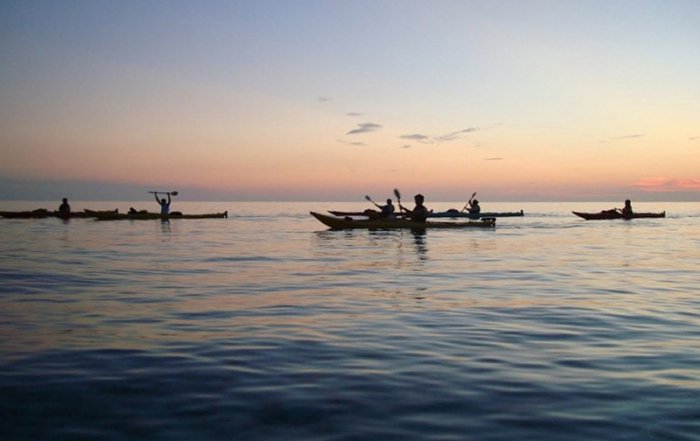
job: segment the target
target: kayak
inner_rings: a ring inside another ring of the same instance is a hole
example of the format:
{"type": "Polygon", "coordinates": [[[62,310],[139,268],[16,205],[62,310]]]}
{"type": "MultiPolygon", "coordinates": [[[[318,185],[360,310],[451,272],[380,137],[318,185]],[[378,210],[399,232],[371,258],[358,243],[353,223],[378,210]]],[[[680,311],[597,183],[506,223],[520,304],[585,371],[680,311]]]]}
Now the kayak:
{"type": "Polygon", "coordinates": [[[380,211],[371,209],[367,209],[363,211],[345,211],[327,210],[335,216],[345,217],[346,216],[366,216],[370,218],[376,218],[380,217],[381,213],[380,211]]]}
{"type": "Polygon", "coordinates": [[[45,218],[52,217],[65,219],[76,218],[95,218],[101,215],[112,215],[117,214],[117,210],[98,211],[85,209],[84,211],[80,212],[60,213],[57,211],[50,211],[46,209],[38,209],[30,211],[0,211],[0,217],[11,218],[21,218],[25,219],[34,218],[45,218]]]}
{"type": "Polygon", "coordinates": [[[468,212],[462,212],[455,209],[451,209],[443,212],[432,212],[428,214],[428,218],[466,218],[475,219],[491,217],[520,217],[524,216],[523,210],[515,212],[482,212],[473,214],[468,212]]]}
{"type": "Polygon", "coordinates": [[[493,218],[485,218],[477,222],[472,221],[464,222],[434,221],[429,221],[422,223],[403,218],[383,219],[354,219],[350,217],[344,217],[330,216],[314,212],[310,212],[311,215],[325,225],[333,229],[403,229],[448,228],[494,227],[496,220],[493,218]]]}
{"type": "Polygon", "coordinates": [[[655,213],[634,213],[630,216],[623,216],[619,211],[613,210],[605,210],[598,213],[589,213],[572,211],[573,214],[587,220],[598,220],[621,219],[650,218],[665,218],[665,212],[655,213]]]}
{"type": "MultiPolygon", "coordinates": [[[[118,213],[102,214],[96,217],[96,220],[102,221],[123,220],[149,220],[162,219],[160,213],[141,211],[140,212],[119,214],[118,213]]],[[[228,211],[220,213],[194,214],[183,214],[180,212],[173,212],[168,215],[166,219],[197,219],[220,218],[228,218],[228,211]]]]}
{"type": "MultiPolygon", "coordinates": [[[[472,214],[468,212],[461,212],[455,209],[442,212],[430,212],[428,215],[429,218],[467,218],[474,219],[496,217],[520,217],[524,216],[523,210],[515,212],[483,212],[476,214],[472,214]]],[[[330,213],[336,216],[366,216],[370,218],[380,218],[380,212],[376,210],[368,209],[363,211],[341,211],[329,210],[330,213]]]]}

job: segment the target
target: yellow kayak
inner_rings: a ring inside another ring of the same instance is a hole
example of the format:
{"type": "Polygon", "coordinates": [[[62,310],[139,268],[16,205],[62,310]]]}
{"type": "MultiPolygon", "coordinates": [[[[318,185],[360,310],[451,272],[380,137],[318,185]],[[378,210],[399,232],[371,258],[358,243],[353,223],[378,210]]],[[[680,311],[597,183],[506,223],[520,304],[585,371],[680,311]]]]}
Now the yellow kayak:
{"type": "Polygon", "coordinates": [[[402,218],[360,219],[354,219],[350,217],[339,217],[326,215],[315,212],[310,212],[310,214],[322,223],[332,229],[403,229],[448,228],[491,228],[495,227],[496,218],[484,218],[479,221],[458,222],[442,221],[437,221],[415,222],[409,219],[402,218]]]}

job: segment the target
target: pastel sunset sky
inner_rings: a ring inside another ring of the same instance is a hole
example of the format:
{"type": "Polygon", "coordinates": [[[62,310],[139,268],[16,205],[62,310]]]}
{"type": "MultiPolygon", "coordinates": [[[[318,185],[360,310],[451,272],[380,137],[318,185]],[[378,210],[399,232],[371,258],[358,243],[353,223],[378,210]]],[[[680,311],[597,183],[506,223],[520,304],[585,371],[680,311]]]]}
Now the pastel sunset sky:
{"type": "Polygon", "coordinates": [[[19,0],[1,2],[0,28],[0,200],[38,197],[86,199],[147,197],[146,190],[178,189],[184,198],[247,200],[360,200],[365,193],[386,198],[396,186],[408,194],[422,192],[432,200],[462,200],[476,190],[482,199],[508,201],[567,200],[700,200],[700,0],[460,0],[315,0],[185,1],[19,0]]]}

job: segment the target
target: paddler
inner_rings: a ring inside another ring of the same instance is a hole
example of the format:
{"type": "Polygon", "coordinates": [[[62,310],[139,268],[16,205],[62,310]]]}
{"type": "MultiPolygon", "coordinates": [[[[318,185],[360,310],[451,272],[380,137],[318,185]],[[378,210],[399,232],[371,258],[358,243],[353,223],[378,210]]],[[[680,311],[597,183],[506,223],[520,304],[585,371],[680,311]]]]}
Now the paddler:
{"type": "Polygon", "coordinates": [[[626,199],[624,203],[624,207],[622,209],[618,209],[620,213],[621,213],[623,218],[628,218],[632,217],[633,213],[633,212],[630,199],[626,199]]]}
{"type": "Polygon", "coordinates": [[[424,197],[421,193],[414,196],[415,207],[412,211],[404,207],[399,203],[399,207],[401,211],[405,213],[407,217],[416,222],[420,222],[424,223],[426,221],[429,211],[424,205],[424,197]]]}
{"type": "Polygon", "coordinates": [[[386,218],[393,217],[395,210],[395,206],[393,205],[392,198],[391,200],[390,198],[386,200],[386,205],[380,205],[376,203],[373,202],[375,206],[381,210],[380,216],[384,218],[386,218]]]}
{"type": "Polygon", "coordinates": [[[171,202],[171,193],[167,191],[167,198],[168,196],[167,203],[165,198],[159,199],[158,197],[158,193],[154,191],[155,198],[161,208],[160,215],[161,213],[161,218],[166,219],[168,218],[169,214],[169,210],[171,202]]]}
{"type": "Polygon", "coordinates": [[[59,207],[58,210],[58,214],[61,216],[69,216],[71,211],[71,208],[66,197],[62,199],[62,203],[59,207]]]}
{"type": "Polygon", "coordinates": [[[469,206],[468,210],[469,214],[474,215],[476,215],[480,213],[481,210],[478,199],[474,199],[469,202],[468,206],[469,206]]]}

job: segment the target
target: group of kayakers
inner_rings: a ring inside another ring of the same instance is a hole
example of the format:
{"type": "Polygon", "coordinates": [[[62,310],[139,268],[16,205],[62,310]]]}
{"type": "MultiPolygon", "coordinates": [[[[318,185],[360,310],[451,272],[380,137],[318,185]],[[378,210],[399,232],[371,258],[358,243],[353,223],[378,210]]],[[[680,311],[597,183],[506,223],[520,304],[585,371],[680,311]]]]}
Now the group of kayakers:
{"type": "MultiPolygon", "coordinates": [[[[416,222],[425,222],[432,210],[430,210],[424,205],[425,199],[422,194],[415,194],[414,199],[415,205],[413,209],[409,209],[398,203],[400,215],[416,222]]],[[[385,205],[380,205],[372,201],[375,206],[380,209],[379,217],[386,218],[393,218],[397,216],[395,207],[391,198],[388,198],[385,205]]],[[[171,196],[171,192],[166,192],[167,196],[167,201],[164,197],[159,199],[158,192],[153,192],[156,201],[160,206],[160,213],[162,217],[167,218],[170,212],[171,196]]],[[[472,197],[467,203],[463,210],[467,210],[470,215],[478,216],[481,210],[478,200],[472,197]]],[[[631,217],[633,213],[631,201],[627,198],[622,209],[616,208],[607,211],[621,213],[623,217],[631,217]]],[[[59,215],[68,217],[72,211],[67,198],[63,198],[58,210],[59,215]]],[[[458,211],[455,209],[448,211],[458,211]]]]}
{"type": "MultiPolygon", "coordinates": [[[[378,204],[372,201],[375,206],[380,209],[379,218],[393,218],[397,216],[401,216],[412,220],[416,222],[425,222],[432,211],[427,209],[424,204],[425,198],[421,193],[414,196],[415,205],[413,209],[409,209],[405,207],[399,202],[399,209],[400,213],[397,215],[395,207],[391,198],[387,199],[385,205],[378,204]]],[[[613,213],[620,213],[624,219],[633,217],[633,211],[630,199],[626,199],[622,209],[616,208],[605,211],[613,213]]],[[[478,199],[474,199],[472,194],[472,198],[467,203],[462,211],[466,211],[472,216],[477,217],[481,211],[478,199]]],[[[451,209],[446,212],[460,213],[460,211],[456,209],[451,209]]],[[[371,201],[369,197],[366,198],[371,201]]]]}
{"type": "MultiPolygon", "coordinates": [[[[151,192],[154,194],[156,202],[160,205],[160,211],[161,217],[167,218],[170,212],[171,196],[171,192],[166,192],[167,196],[167,200],[164,198],[159,199],[158,192],[151,192]]],[[[59,215],[67,217],[70,216],[71,208],[68,202],[68,198],[62,198],[62,204],[59,206],[58,211],[59,215]]]]}
{"type": "MultiPolygon", "coordinates": [[[[425,222],[432,210],[430,210],[424,205],[425,199],[422,194],[416,194],[414,197],[414,201],[415,205],[413,209],[409,209],[405,207],[399,202],[399,207],[400,215],[416,222],[425,222]]],[[[395,207],[391,198],[388,198],[385,205],[380,205],[373,202],[376,207],[380,209],[380,217],[387,218],[391,218],[396,217],[395,207]]],[[[475,216],[479,214],[481,210],[478,199],[470,199],[465,208],[470,214],[475,216]]]]}

